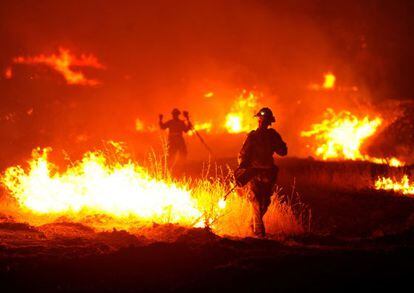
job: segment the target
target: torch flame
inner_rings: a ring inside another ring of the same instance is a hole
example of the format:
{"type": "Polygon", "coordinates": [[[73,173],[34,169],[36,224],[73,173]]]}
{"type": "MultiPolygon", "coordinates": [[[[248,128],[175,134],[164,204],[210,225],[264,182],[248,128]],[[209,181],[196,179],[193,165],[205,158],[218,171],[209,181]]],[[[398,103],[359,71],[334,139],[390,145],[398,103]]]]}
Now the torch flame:
{"type": "Polygon", "coordinates": [[[99,69],[103,69],[105,67],[92,55],[82,55],[79,57],[77,57],[71,53],[68,49],[63,48],[59,48],[59,54],[46,55],[42,54],[37,56],[31,57],[25,57],[21,56],[13,59],[13,63],[18,64],[26,64],[31,65],[42,64],[48,66],[61,74],[69,85],[74,85],[95,86],[101,83],[97,80],[93,79],[88,79],[82,72],[73,70],[72,67],[90,67],[99,69]]]}
{"type": "Polygon", "coordinates": [[[414,195],[414,183],[410,181],[407,175],[404,175],[400,181],[395,180],[395,179],[383,177],[377,179],[375,183],[375,188],[378,190],[391,190],[395,192],[401,193],[405,195],[414,195]]]}

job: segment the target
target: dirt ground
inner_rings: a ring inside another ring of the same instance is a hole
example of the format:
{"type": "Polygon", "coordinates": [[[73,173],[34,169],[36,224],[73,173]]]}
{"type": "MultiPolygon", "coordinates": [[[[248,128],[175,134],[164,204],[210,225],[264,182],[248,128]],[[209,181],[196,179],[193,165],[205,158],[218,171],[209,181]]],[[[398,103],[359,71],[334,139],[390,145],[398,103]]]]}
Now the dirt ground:
{"type": "MultiPolygon", "coordinates": [[[[371,291],[385,288],[395,290],[410,285],[409,280],[414,271],[412,264],[414,253],[414,199],[405,196],[371,190],[368,183],[375,179],[377,175],[388,171],[375,165],[347,163],[322,164],[309,160],[290,159],[278,162],[281,170],[279,183],[288,194],[294,188],[312,211],[310,231],[299,235],[285,235],[277,239],[229,238],[217,236],[205,229],[188,229],[174,225],[154,225],[134,234],[123,231],[96,232],[92,228],[74,223],[53,223],[37,227],[15,222],[4,216],[0,223],[0,292],[221,292],[240,291],[245,292],[276,291],[371,291]],[[152,235],[169,235],[157,242],[152,235]],[[345,182],[338,186],[341,179],[345,182]]],[[[392,172],[411,172],[407,169],[392,172]]]]}

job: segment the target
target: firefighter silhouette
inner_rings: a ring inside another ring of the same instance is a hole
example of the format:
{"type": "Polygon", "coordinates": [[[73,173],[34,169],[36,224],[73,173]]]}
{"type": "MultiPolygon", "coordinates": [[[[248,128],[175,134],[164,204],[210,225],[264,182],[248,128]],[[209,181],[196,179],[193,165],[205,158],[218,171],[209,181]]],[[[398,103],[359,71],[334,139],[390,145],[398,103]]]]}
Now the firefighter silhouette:
{"type": "Polygon", "coordinates": [[[172,117],[173,118],[163,123],[163,116],[161,113],[159,116],[159,125],[162,130],[168,129],[168,133],[167,156],[168,164],[170,168],[174,166],[177,162],[177,161],[184,162],[186,158],[187,154],[187,150],[185,142],[183,137],[183,133],[187,133],[192,127],[192,126],[188,118],[188,112],[183,112],[187,122],[179,118],[181,112],[176,108],[171,111],[172,117]]]}
{"type": "Polygon", "coordinates": [[[235,173],[236,180],[239,185],[243,185],[248,184],[250,190],[249,199],[251,203],[253,215],[251,221],[252,232],[259,237],[264,237],[266,234],[263,218],[271,202],[271,197],[275,188],[278,173],[278,169],[274,162],[273,155],[275,153],[281,156],[287,155],[287,147],[280,135],[276,130],[270,127],[273,122],[275,122],[275,118],[272,112],[269,108],[263,108],[254,116],[258,117],[258,128],[249,133],[242,147],[238,158],[239,166],[235,173]]]}

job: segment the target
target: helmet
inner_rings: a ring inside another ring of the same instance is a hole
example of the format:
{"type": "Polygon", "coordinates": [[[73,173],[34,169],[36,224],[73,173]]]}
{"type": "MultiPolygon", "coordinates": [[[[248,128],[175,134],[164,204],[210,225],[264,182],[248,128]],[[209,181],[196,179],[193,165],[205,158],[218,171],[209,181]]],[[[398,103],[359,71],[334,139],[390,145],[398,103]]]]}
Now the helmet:
{"type": "Polygon", "coordinates": [[[270,108],[265,107],[261,109],[260,110],[255,116],[256,117],[262,117],[272,123],[273,122],[275,122],[275,118],[270,108]]]}
{"type": "Polygon", "coordinates": [[[171,113],[173,115],[180,115],[181,113],[182,112],[178,109],[176,108],[174,108],[171,113]]]}

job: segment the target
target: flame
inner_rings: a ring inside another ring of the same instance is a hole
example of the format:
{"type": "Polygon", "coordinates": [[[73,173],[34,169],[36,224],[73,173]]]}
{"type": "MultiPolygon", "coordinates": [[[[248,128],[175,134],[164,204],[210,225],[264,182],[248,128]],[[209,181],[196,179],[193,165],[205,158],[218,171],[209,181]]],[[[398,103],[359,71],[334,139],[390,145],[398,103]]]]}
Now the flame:
{"type": "Polygon", "coordinates": [[[212,92],[206,92],[204,95],[205,98],[210,98],[214,96],[214,93],[212,92]]]}
{"type": "MultiPolygon", "coordinates": [[[[193,126],[194,130],[199,131],[205,131],[206,133],[210,133],[212,128],[212,124],[211,122],[207,122],[199,123],[196,122],[193,126]]],[[[188,135],[192,136],[193,135],[196,133],[194,131],[190,130],[188,133],[188,135]]]]}
{"type": "Polygon", "coordinates": [[[157,221],[162,222],[168,217],[168,221],[188,225],[194,225],[202,214],[196,207],[196,203],[188,189],[184,186],[178,186],[174,183],[155,179],[142,167],[129,161],[121,163],[110,164],[102,152],[90,152],[85,154],[82,160],[62,173],[55,171],[55,166],[48,161],[48,148],[42,151],[38,150],[33,153],[33,159],[29,162],[30,168],[28,174],[20,167],[12,167],[7,169],[2,179],[3,183],[15,198],[22,209],[37,214],[72,215],[93,214],[103,214],[118,218],[134,217],[143,220],[157,221]]]}
{"type": "Polygon", "coordinates": [[[391,190],[395,192],[404,194],[405,195],[414,195],[414,183],[410,181],[407,175],[404,175],[400,181],[395,180],[395,179],[383,177],[377,179],[375,183],[375,188],[378,190],[391,190]]]}
{"type": "Polygon", "coordinates": [[[362,144],[366,139],[374,134],[378,127],[382,122],[381,118],[377,117],[371,120],[367,115],[362,120],[347,111],[342,111],[337,114],[331,109],[327,109],[325,113],[326,118],[321,123],[313,124],[311,130],[301,132],[301,136],[306,137],[315,137],[315,140],[322,144],[316,148],[316,155],[325,160],[335,158],[339,158],[355,160],[364,158],[360,151],[360,148],[362,144]]]}
{"type": "Polygon", "coordinates": [[[323,160],[334,159],[365,160],[381,164],[386,164],[397,167],[405,164],[396,158],[377,158],[362,154],[360,150],[363,143],[376,132],[378,128],[382,123],[382,120],[379,116],[372,119],[367,116],[359,118],[347,111],[342,111],[337,114],[331,109],[327,109],[325,113],[325,118],[321,123],[313,124],[311,130],[301,132],[301,136],[306,137],[314,137],[318,145],[315,151],[315,155],[323,160]]]}
{"type": "Polygon", "coordinates": [[[254,120],[254,115],[258,107],[258,97],[252,92],[247,92],[245,89],[238,98],[233,104],[230,111],[226,116],[225,123],[225,127],[229,133],[235,133],[248,132],[252,129],[257,128],[257,122],[255,118],[254,120]]]}
{"type": "Polygon", "coordinates": [[[331,73],[328,73],[324,75],[324,79],[323,88],[326,89],[333,89],[335,87],[335,83],[336,79],[335,75],[331,73]]]}
{"type": "MultiPolygon", "coordinates": [[[[226,182],[225,177],[174,180],[155,164],[147,168],[131,160],[130,156],[123,151],[123,143],[109,142],[108,147],[113,147],[115,151],[106,152],[98,151],[86,153],[80,161],[72,162],[70,166],[61,171],[49,161],[48,155],[52,149],[34,149],[27,169],[17,166],[8,168],[0,179],[7,192],[7,197],[11,196],[16,207],[9,204],[1,206],[3,214],[11,214],[14,218],[37,225],[58,221],[67,221],[80,222],[99,230],[126,229],[131,231],[157,223],[161,224],[172,223],[184,226],[203,227],[207,225],[218,235],[250,236],[250,222],[243,219],[250,217],[250,206],[248,202],[246,190],[239,190],[240,197],[234,191],[224,200],[224,196],[230,188],[226,182]]],[[[273,199],[265,220],[270,231],[278,232],[296,233],[303,230],[301,224],[296,221],[290,208],[273,199]]]]}
{"type": "Polygon", "coordinates": [[[69,85],[74,85],[95,86],[101,83],[100,81],[93,79],[89,79],[80,71],[76,71],[71,67],[90,67],[99,69],[103,69],[105,67],[92,55],[85,55],[83,54],[79,57],[77,57],[71,53],[68,49],[63,48],[59,48],[59,54],[46,55],[42,54],[37,56],[31,57],[25,57],[21,56],[13,59],[13,63],[18,64],[22,64],[33,65],[42,64],[47,66],[55,70],[63,76],[69,85]]]}

